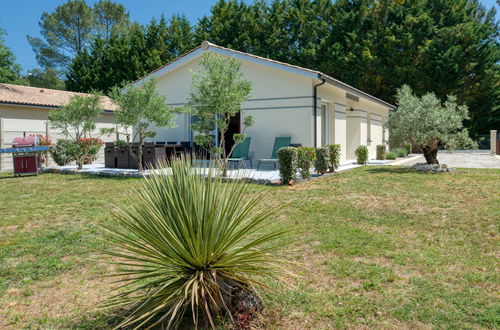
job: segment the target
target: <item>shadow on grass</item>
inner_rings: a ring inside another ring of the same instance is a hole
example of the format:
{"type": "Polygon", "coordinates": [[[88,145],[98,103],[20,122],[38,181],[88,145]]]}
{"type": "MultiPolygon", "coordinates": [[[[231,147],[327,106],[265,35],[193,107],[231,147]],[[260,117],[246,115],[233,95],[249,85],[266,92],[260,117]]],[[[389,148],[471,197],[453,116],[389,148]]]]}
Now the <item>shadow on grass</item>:
{"type": "Polygon", "coordinates": [[[427,172],[419,171],[415,170],[410,167],[400,166],[379,166],[375,167],[368,167],[365,172],[374,173],[379,173],[400,174],[418,174],[423,175],[436,174],[438,173],[431,172],[427,172]]]}
{"type": "MultiPolygon", "coordinates": [[[[127,314],[127,309],[119,309],[121,310],[109,311],[107,313],[103,311],[90,312],[79,319],[64,322],[60,326],[64,329],[112,329],[117,327],[125,318],[127,314]]],[[[177,329],[183,330],[194,329],[195,327],[190,313],[187,311],[177,329]]],[[[141,329],[165,329],[168,322],[165,322],[152,326],[155,321],[154,319],[141,327],[141,329]]],[[[197,329],[210,329],[210,327],[205,324],[199,324],[197,329]]],[[[131,326],[125,329],[131,329],[135,327],[131,326]]],[[[216,324],[220,323],[221,322],[216,322],[216,324]]]]}

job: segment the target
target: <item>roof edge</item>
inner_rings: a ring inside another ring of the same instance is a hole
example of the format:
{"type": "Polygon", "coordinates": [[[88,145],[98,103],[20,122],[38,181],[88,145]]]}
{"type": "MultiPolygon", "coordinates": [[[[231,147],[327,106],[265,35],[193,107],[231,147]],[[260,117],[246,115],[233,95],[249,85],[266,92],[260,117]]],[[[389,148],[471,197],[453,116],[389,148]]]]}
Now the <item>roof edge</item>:
{"type": "Polygon", "coordinates": [[[393,105],[370,94],[362,91],[350,85],[332,77],[322,73],[319,73],[318,76],[319,79],[324,79],[328,83],[337,87],[345,89],[348,92],[362,98],[368,99],[374,102],[389,108],[391,110],[395,110],[396,106],[393,105]]]}

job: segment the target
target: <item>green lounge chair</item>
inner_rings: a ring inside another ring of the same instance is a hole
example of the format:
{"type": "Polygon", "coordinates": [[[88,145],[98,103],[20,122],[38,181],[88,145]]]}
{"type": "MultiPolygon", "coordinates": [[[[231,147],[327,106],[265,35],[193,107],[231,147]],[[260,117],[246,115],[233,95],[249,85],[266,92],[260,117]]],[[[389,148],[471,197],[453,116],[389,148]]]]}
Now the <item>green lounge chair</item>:
{"type": "Polygon", "coordinates": [[[250,160],[250,164],[252,167],[252,163],[249,157],[249,150],[251,139],[250,137],[246,137],[245,140],[237,145],[236,146],[228,159],[228,162],[237,162],[239,167],[241,168],[242,161],[243,162],[247,160],[250,160]]]}
{"type": "Polygon", "coordinates": [[[289,146],[291,141],[291,137],[276,137],[275,139],[272,153],[271,158],[267,159],[259,159],[257,169],[258,171],[259,169],[261,161],[263,163],[272,163],[274,164],[274,168],[277,169],[277,165],[276,165],[278,161],[277,156],[277,152],[280,148],[289,146]]]}

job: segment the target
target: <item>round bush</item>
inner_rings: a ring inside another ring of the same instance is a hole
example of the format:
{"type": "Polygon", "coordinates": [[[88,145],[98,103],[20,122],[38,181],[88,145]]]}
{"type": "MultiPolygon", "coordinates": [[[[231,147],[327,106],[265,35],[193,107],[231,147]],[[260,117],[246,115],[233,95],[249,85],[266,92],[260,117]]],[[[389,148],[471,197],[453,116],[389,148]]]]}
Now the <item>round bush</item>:
{"type": "Polygon", "coordinates": [[[404,148],[399,148],[394,150],[398,156],[399,157],[406,157],[407,155],[407,150],[404,148]]]}
{"type": "Polygon", "coordinates": [[[75,141],[67,139],[58,139],[56,145],[50,149],[51,155],[55,163],[60,166],[64,166],[67,165],[76,159],[77,150],[79,149],[75,141]]]}
{"type": "Polygon", "coordinates": [[[386,159],[391,160],[393,160],[397,158],[398,156],[396,152],[392,151],[390,153],[389,151],[386,155],[386,159]]]}

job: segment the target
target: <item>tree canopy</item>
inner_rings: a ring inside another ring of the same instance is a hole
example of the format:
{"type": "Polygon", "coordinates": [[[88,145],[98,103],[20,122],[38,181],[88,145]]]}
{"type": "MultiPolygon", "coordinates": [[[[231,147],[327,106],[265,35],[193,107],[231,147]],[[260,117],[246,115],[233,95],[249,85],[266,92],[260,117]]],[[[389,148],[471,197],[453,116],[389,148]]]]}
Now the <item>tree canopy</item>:
{"type": "Polygon", "coordinates": [[[20,73],[21,69],[20,65],[16,63],[16,59],[13,53],[4,43],[4,37],[5,32],[0,28],[0,83],[11,83],[18,84],[22,82],[22,79],[20,73]]]}
{"type": "Polygon", "coordinates": [[[127,139],[127,145],[130,153],[136,160],[139,171],[143,171],[142,159],[143,143],[146,138],[153,138],[156,134],[156,127],[173,127],[174,123],[172,109],[167,105],[165,96],[160,94],[157,89],[155,79],[150,79],[138,86],[130,85],[125,87],[124,90],[118,87],[113,88],[111,95],[119,108],[115,113],[116,123],[121,127],[119,133],[124,134],[127,139]],[[132,142],[138,142],[137,151],[132,150],[132,142]]]}
{"type": "Polygon", "coordinates": [[[444,103],[433,93],[428,93],[420,97],[415,95],[412,90],[408,85],[403,85],[397,92],[397,101],[398,109],[390,114],[388,125],[390,132],[390,137],[391,143],[398,145],[405,143],[410,143],[422,149],[424,155],[428,164],[432,164],[437,163],[437,150],[440,145],[448,149],[471,148],[475,146],[468,133],[467,129],[463,127],[464,120],[468,119],[468,110],[467,106],[458,104],[455,96],[449,95],[444,103]]]}
{"type": "Polygon", "coordinates": [[[125,81],[132,81],[207,40],[223,46],[321,71],[389,102],[395,102],[397,88],[403,84],[409,84],[418,96],[432,91],[441,99],[452,93],[470,109],[470,119],[466,124],[473,133],[483,133],[492,128],[500,126],[499,94],[500,76],[499,65],[500,59],[499,28],[494,9],[488,10],[477,0],[355,0],[289,0],[259,1],[249,4],[236,0],[220,0],[211,7],[211,13],[203,17],[193,26],[184,17],[175,15],[168,19],[153,20],[146,26],[133,25],[126,33],[111,33],[109,38],[97,37],[72,60],[66,82],[69,89],[79,91],[100,90],[107,91],[115,84],[125,81]]]}
{"type": "Polygon", "coordinates": [[[129,16],[123,5],[107,0],[101,0],[95,4],[93,8],[87,5],[85,0],[68,0],[67,2],[59,6],[51,13],[44,12],[41,17],[39,24],[42,38],[27,36],[29,42],[35,52],[37,61],[42,68],[53,68],[64,72],[73,59],[82,52],[94,37],[98,37],[107,39],[111,33],[115,28],[121,30],[129,23],[129,16]]]}

